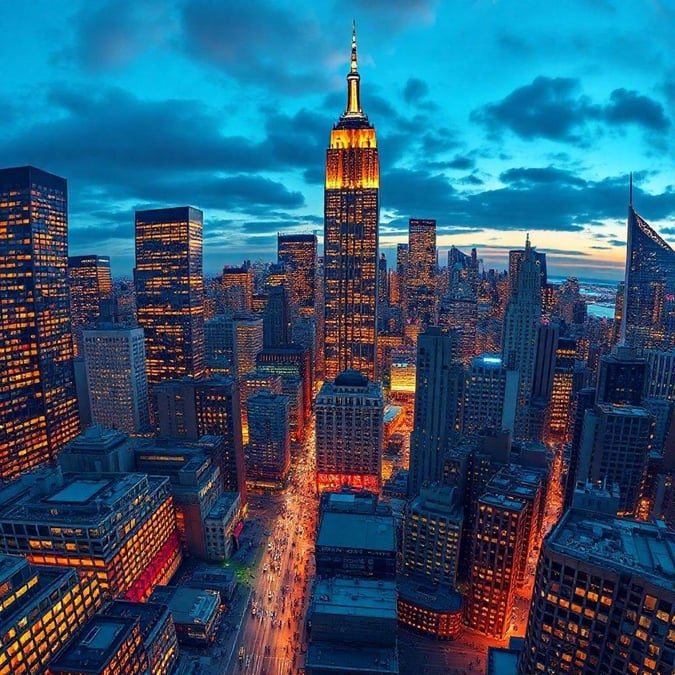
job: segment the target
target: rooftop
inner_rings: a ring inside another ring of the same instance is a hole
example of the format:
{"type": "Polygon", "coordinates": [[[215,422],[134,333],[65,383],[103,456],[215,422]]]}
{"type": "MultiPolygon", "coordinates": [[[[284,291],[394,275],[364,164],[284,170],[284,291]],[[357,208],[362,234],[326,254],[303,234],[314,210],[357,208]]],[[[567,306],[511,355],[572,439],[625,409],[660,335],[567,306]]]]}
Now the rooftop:
{"type": "Polygon", "coordinates": [[[447,587],[432,584],[426,579],[420,579],[413,576],[400,576],[398,580],[399,592],[401,599],[419,606],[423,606],[436,612],[456,612],[462,609],[462,596],[456,591],[447,587]]]}
{"type": "Polygon", "coordinates": [[[545,545],[566,555],[590,562],[601,567],[642,576],[649,579],[654,584],[671,590],[675,589],[675,533],[669,531],[660,523],[655,524],[635,521],[602,514],[591,514],[573,509],[565,514],[545,541],[545,545]]]}
{"type": "Polygon", "coordinates": [[[397,612],[397,590],[395,581],[382,581],[366,579],[333,578],[317,581],[314,591],[313,614],[335,614],[349,616],[374,617],[396,620],[397,612]]]}
{"type": "Polygon", "coordinates": [[[151,602],[164,604],[168,606],[175,624],[192,624],[207,625],[213,614],[217,611],[220,604],[220,592],[210,589],[200,589],[192,587],[174,586],[157,586],[150,597],[151,602]]]}
{"type": "Polygon", "coordinates": [[[50,668],[58,672],[99,673],[121,646],[136,622],[135,618],[128,618],[96,615],[85,625],[82,630],[50,664],[50,668]]]}
{"type": "Polygon", "coordinates": [[[517,664],[520,651],[504,648],[488,647],[487,658],[487,668],[486,675],[518,675],[517,664]]]}
{"type": "Polygon", "coordinates": [[[644,407],[635,406],[627,404],[611,403],[600,403],[596,406],[605,414],[613,414],[619,416],[632,416],[648,418],[652,416],[652,413],[644,407]]]}
{"type": "Polygon", "coordinates": [[[346,370],[335,378],[334,382],[335,386],[354,387],[367,387],[369,381],[367,377],[358,371],[354,370],[346,370]]]}
{"type": "Polygon", "coordinates": [[[72,476],[64,480],[56,471],[44,476],[45,480],[37,480],[30,474],[24,474],[9,484],[0,487],[0,521],[26,521],[53,524],[99,523],[114,513],[124,510],[129,501],[134,501],[138,496],[152,494],[164,484],[168,484],[168,479],[160,476],[150,476],[140,473],[85,474],[72,476]]]}
{"type": "Polygon", "coordinates": [[[386,675],[399,673],[397,649],[392,649],[360,646],[356,647],[325,642],[312,642],[307,649],[305,664],[308,669],[314,668],[321,669],[320,672],[333,672],[340,674],[358,669],[359,673],[370,673],[386,675]]]}
{"type": "Polygon", "coordinates": [[[239,497],[239,493],[229,491],[221,494],[216,501],[206,517],[216,519],[222,519],[232,507],[239,497]]]}
{"type": "Polygon", "coordinates": [[[168,615],[168,609],[166,605],[150,602],[141,603],[124,600],[114,600],[105,606],[100,613],[108,616],[128,618],[138,618],[142,635],[146,637],[151,633],[159,621],[168,615]]]}
{"type": "Polygon", "coordinates": [[[322,517],[316,542],[316,547],[331,547],[370,550],[389,551],[394,552],[396,548],[393,516],[356,513],[349,513],[326,511],[322,517]]]}

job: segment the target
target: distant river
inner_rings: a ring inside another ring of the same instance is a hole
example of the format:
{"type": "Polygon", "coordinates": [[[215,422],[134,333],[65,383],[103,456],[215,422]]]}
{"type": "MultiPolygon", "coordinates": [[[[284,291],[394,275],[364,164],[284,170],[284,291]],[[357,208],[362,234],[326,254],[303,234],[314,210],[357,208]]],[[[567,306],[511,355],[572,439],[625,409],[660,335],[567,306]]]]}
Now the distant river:
{"type": "Polygon", "coordinates": [[[587,308],[588,314],[596,318],[602,318],[613,319],[614,315],[614,305],[610,306],[592,303],[588,303],[587,308]]]}

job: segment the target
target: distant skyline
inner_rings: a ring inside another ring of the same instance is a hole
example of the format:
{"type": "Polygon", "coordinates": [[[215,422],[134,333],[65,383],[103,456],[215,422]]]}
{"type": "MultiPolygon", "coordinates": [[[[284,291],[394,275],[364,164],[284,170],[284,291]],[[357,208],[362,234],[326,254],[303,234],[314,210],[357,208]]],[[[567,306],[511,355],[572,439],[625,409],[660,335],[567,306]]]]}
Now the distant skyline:
{"type": "Polygon", "coordinates": [[[396,243],[406,241],[408,218],[436,218],[441,265],[451,244],[467,251],[475,245],[486,267],[505,268],[508,249],[523,247],[526,231],[537,250],[546,252],[549,276],[618,280],[623,277],[629,171],[634,173],[633,201],[637,211],[672,245],[675,240],[675,191],[672,159],[675,154],[675,56],[672,45],[675,5],[665,1],[577,0],[561,3],[520,0],[471,0],[463,4],[429,0],[305,1],[115,0],[54,2],[38,0],[14,4],[4,14],[0,59],[6,64],[0,114],[3,130],[0,166],[34,165],[68,179],[70,207],[70,254],[110,255],[113,277],[131,273],[134,257],[134,210],[190,204],[204,211],[204,271],[211,274],[245,259],[275,259],[277,232],[323,232],[323,173],[330,130],[345,107],[352,17],[357,21],[362,107],[376,127],[381,161],[380,246],[392,265],[396,243]]]}

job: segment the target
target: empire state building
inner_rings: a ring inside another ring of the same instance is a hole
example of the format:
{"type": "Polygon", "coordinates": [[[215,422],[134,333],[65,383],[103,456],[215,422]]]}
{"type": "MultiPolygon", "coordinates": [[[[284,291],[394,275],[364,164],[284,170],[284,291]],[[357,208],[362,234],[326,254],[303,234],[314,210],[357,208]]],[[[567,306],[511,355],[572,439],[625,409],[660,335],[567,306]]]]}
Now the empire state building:
{"type": "Polygon", "coordinates": [[[352,35],[351,66],[347,78],[347,106],[331,133],[327,152],[324,207],[325,356],[325,380],[333,380],[345,369],[357,370],[372,380],[376,374],[376,318],[379,199],[379,163],[375,129],[361,109],[360,96],[360,77],[357,66],[356,34],[354,26],[352,35]]]}

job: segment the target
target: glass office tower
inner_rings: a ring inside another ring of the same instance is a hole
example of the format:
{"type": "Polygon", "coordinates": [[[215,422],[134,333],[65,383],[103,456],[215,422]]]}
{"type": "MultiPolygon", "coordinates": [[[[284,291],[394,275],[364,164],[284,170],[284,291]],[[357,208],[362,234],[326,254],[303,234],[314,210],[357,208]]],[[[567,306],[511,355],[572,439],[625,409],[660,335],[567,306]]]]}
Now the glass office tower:
{"type": "Polygon", "coordinates": [[[147,377],[150,387],[164,380],[189,376],[200,377],[204,372],[205,359],[204,342],[204,291],[202,261],[203,214],[200,210],[190,207],[136,211],[136,267],[134,272],[139,325],[145,329],[147,377]]]}
{"type": "Polygon", "coordinates": [[[55,458],[59,450],[80,432],[72,362],[73,353],[67,278],[68,251],[67,236],[67,180],[33,167],[0,169],[0,477],[10,477],[55,458]]]}
{"type": "Polygon", "coordinates": [[[623,338],[630,345],[634,347],[639,354],[646,349],[671,349],[675,347],[675,250],[663,240],[638,214],[630,203],[628,217],[627,255],[623,314],[623,338]]]}

